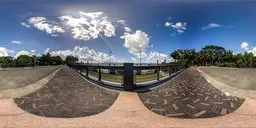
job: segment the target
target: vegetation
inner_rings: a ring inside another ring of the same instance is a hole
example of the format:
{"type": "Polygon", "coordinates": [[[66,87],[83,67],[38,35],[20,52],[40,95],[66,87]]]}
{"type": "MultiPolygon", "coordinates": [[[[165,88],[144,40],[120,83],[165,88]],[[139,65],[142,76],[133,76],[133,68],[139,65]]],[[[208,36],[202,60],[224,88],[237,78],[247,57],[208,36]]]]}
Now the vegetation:
{"type": "Polygon", "coordinates": [[[176,62],[181,61],[185,61],[187,66],[217,66],[230,67],[249,68],[253,67],[254,69],[256,66],[256,56],[255,56],[251,53],[245,52],[247,53],[241,54],[242,53],[236,54],[235,54],[231,51],[219,46],[209,45],[207,45],[199,51],[198,52],[194,49],[186,49],[184,50],[180,49],[175,51],[170,54],[171,57],[175,59],[176,62]]]}
{"type": "MultiPolygon", "coordinates": [[[[51,56],[51,54],[49,53],[45,54],[41,55],[43,56],[34,56],[36,55],[31,56],[25,55],[21,55],[16,58],[10,57],[0,57],[0,67],[4,67],[2,68],[9,67],[20,67],[35,66],[52,65],[58,65],[65,64],[66,60],[65,62],[60,56],[51,56]]],[[[73,58],[75,58],[74,56],[73,58]]]]}

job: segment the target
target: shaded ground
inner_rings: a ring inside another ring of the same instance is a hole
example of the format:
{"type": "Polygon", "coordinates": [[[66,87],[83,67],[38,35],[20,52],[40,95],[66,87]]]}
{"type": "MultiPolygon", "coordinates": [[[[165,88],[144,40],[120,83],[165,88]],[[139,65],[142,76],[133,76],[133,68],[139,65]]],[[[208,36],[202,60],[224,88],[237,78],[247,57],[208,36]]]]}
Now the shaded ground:
{"type": "Polygon", "coordinates": [[[42,116],[51,117],[69,117],[67,118],[76,117],[80,117],[93,115],[102,112],[110,107],[118,97],[118,93],[116,92],[108,91],[92,85],[74,72],[73,70],[67,67],[63,67],[43,88],[23,97],[15,99],[15,103],[21,108],[26,111],[30,113],[42,116]]]}
{"type": "Polygon", "coordinates": [[[161,115],[171,117],[197,118],[201,118],[214,117],[224,115],[232,112],[241,106],[244,101],[245,100],[237,97],[227,96],[222,92],[214,87],[206,81],[196,69],[190,68],[183,72],[183,73],[167,83],[167,84],[161,87],[155,89],[149,92],[140,93],[138,94],[141,100],[146,107],[152,111],[161,115]]]}
{"type": "Polygon", "coordinates": [[[200,67],[201,70],[215,79],[221,82],[234,87],[242,89],[252,90],[256,90],[256,78],[255,80],[256,73],[256,69],[250,68],[234,68],[216,67],[200,67]]]}
{"type": "Polygon", "coordinates": [[[43,67],[39,67],[32,69],[23,69],[4,71],[0,71],[0,90],[8,89],[12,89],[26,86],[35,82],[42,79],[57,69],[60,66],[41,66],[43,67]]]}

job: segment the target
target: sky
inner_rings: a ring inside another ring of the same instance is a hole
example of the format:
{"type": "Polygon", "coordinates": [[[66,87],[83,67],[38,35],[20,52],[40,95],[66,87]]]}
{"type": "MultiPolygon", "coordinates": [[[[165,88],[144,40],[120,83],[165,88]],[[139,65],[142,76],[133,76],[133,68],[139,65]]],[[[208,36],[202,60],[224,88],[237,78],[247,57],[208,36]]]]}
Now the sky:
{"type": "Polygon", "coordinates": [[[206,45],[218,45],[237,53],[251,52],[256,56],[256,40],[255,36],[256,30],[256,1],[214,1],[208,0],[204,1],[198,0],[145,0],[129,1],[103,0],[105,1],[67,0],[56,1],[50,0],[0,0],[0,56],[11,56],[15,58],[21,55],[41,55],[48,52],[54,55],[58,55],[64,58],[68,55],[72,55],[78,57],[79,61],[88,62],[137,62],[141,59],[145,63],[156,63],[157,60],[161,62],[165,60],[170,61],[170,53],[178,49],[195,49],[198,51],[206,45]]]}

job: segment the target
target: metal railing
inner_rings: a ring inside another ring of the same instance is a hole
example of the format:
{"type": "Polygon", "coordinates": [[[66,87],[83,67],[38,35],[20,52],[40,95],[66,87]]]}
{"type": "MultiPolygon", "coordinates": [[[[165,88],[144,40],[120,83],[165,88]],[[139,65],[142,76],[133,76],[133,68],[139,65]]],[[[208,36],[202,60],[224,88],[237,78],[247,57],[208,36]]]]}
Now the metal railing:
{"type": "Polygon", "coordinates": [[[184,69],[185,69],[185,65],[183,63],[179,62],[180,63],[162,64],[147,64],[125,63],[93,63],[89,64],[85,63],[79,63],[69,64],[68,66],[74,69],[79,73],[85,77],[104,86],[109,87],[117,88],[130,91],[135,89],[149,86],[157,84],[167,80],[176,75],[184,69]]]}

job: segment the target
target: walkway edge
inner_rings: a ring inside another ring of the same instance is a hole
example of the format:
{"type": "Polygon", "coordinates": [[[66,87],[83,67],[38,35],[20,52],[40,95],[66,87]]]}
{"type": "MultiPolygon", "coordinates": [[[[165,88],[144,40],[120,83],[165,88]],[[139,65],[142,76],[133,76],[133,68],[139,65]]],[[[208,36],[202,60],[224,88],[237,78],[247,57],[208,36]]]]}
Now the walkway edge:
{"type": "Polygon", "coordinates": [[[49,75],[42,79],[36,82],[31,84],[24,87],[17,88],[13,89],[4,90],[0,90],[0,100],[3,99],[8,99],[17,98],[31,93],[41,88],[53,78],[56,74],[62,67],[60,67],[57,69],[49,75]]]}
{"type": "Polygon", "coordinates": [[[252,90],[247,90],[236,88],[221,82],[215,79],[201,70],[200,68],[196,68],[207,81],[212,84],[212,85],[218,89],[230,94],[233,96],[235,96],[247,99],[249,98],[250,99],[256,99],[256,91],[252,90]]]}

